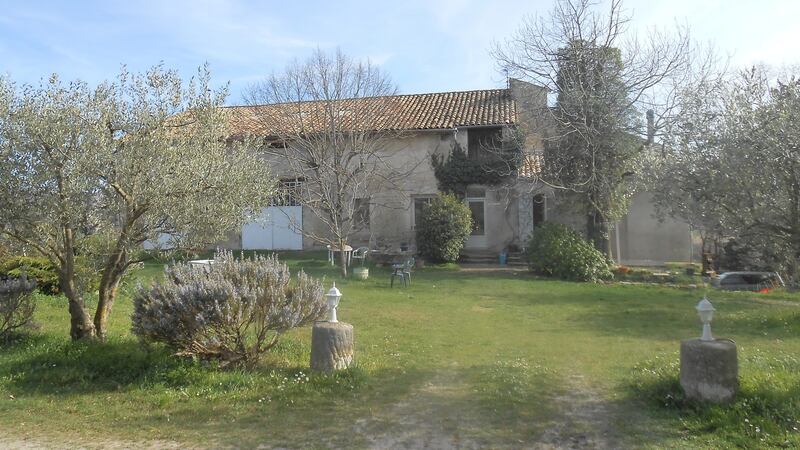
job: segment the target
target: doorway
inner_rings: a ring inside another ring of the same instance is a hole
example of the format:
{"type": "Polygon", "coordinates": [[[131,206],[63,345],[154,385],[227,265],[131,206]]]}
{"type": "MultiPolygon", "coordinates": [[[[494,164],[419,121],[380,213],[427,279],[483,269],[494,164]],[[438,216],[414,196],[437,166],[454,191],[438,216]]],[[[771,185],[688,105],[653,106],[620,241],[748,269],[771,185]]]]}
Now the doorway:
{"type": "Polygon", "coordinates": [[[485,189],[481,188],[468,188],[465,202],[470,210],[473,223],[472,226],[472,231],[465,245],[469,249],[487,249],[488,243],[486,233],[486,206],[485,189]]]}

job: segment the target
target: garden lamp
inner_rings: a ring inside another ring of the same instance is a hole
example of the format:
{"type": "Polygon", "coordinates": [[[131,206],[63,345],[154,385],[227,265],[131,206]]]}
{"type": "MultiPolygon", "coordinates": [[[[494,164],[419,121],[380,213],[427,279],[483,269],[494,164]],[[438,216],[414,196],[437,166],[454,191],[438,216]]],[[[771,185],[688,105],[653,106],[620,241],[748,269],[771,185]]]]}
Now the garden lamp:
{"type": "Polygon", "coordinates": [[[715,309],[709,300],[705,296],[698,304],[696,308],[703,324],[703,333],[700,339],[703,341],[713,341],[710,324],[712,320],[715,309]]]}
{"type": "Polygon", "coordinates": [[[336,287],[334,282],[332,287],[326,295],[329,312],[329,322],[336,323],[338,322],[336,314],[336,309],[338,305],[340,299],[342,295],[340,291],[336,287]]]}

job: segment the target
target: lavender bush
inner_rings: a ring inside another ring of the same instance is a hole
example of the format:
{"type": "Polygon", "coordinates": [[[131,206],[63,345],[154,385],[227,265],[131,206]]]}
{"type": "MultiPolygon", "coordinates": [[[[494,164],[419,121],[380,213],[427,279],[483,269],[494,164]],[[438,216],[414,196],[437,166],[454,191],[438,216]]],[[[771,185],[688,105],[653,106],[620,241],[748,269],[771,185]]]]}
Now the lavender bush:
{"type": "Polygon", "coordinates": [[[36,286],[36,281],[29,281],[24,275],[19,278],[0,279],[0,340],[5,339],[16,330],[29,324],[32,320],[35,308],[35,304],[32,293],[36,286]]]}
{"type": "Polygon", "coordinates": [[[164,281],[154,283],[148,288],[139,286],[135,294],[132,332],[146,342],[161,342],[176,350],[176,354],[220,361],[224,365],[253,365],[267,351],[275,345],[282,334],[293,328],[309,324],[321,317],[327,310],[321,283],[301,271],[294,282],[286,265],[279,262],[276,256],[235,259],[230,251],[218,253],[214,265],[201,268],[184,263],[167,268],[164,281]]]}

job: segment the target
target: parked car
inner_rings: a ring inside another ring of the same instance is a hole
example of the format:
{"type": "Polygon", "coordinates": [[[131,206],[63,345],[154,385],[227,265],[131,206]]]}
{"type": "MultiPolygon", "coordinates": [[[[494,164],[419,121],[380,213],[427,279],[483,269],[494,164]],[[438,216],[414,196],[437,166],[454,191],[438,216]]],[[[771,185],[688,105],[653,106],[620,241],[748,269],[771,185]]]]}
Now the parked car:
{"type": "Polygon", "coordinates": [[[776,272],[766,272],[740,271],[738,272],[726,272],[721,274],[716,278],[711,281],[714,287],[725,290],[741,290],[761,292],[765,292],[776,288],[786,286],[780,275],[776,272]]]}

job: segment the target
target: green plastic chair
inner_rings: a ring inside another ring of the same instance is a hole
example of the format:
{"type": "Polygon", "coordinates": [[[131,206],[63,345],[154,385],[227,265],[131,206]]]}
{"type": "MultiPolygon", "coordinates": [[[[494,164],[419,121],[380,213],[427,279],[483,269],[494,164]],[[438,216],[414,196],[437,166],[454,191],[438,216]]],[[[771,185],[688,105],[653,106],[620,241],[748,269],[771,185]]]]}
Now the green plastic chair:
{"type": "Polygon", "coordinates": [[[392,265],[392,270],[390,282],[390,287],[393,287],[394,281],[398,276],[401,280],[404,286],[409,286],[411,283],[411,270],[415,263],[415,258],[411,257],[404,263],[396,264],[392,265]]]}

